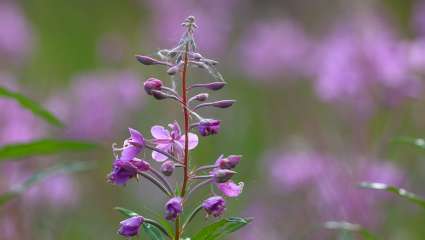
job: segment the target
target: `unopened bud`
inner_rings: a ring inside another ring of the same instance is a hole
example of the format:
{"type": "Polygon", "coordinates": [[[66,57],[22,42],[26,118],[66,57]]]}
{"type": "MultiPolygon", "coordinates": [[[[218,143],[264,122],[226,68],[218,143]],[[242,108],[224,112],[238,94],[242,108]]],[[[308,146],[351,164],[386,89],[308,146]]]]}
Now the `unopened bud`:
{"type": "Polygon", "coordinates": [[[152,90],[161,90],[162,86],[163,85],[161,80],[154,78],[148,78],[144,83],[144,88],[147,94],[152,95],[152,90]]]}
{"type": "Polygon", "coordinates": [[[222,89],[226,84],[225,82],[210,82],[212,83],[200,84],[194,84],[190,87],[193,88],[206,88],[214,91],[222,89]]]}
{"type": "Polygon", "coordinates": [[[179,63],[171,67],[167,70],[167,74],[171,75],[175,75],[180,69],[182,65],[183,62],[179,62],[179,63]]]}
{"type": "Polygon", "coordinates": [[[198,127],[199,132],[202,136],[206,136],[213,135],[218,133],[220,129],[220,121],[215,119],[203,119],[203,120],[199,122],[198,127]]]}
{"type": "Polygon", "coordinates": [[[241,159],[242,156],[240,155],[231,155],[226,158],[219,157],[221,158],[217,159],[216,164],[219,168],[224,169],[232,169],[236,167],[239,163],[241,159]]]}
{"type": "Polygon", "coordinates": [[[236,172],[231,170],[225,169],[215,169],[212,174],[213,174],[213,178],[216,183],[224,183],[231,179],[236,172]]]}
{"type": "Polygon", "coordinates": [[[204,57],[199,53],[192,53],[192,57],[195,61],[199,61],[204,57]]]}
{"type": "Polygon", "coordinates": [[[171,176],[173,174],[175,167],[175,166],[174,162],[169,160],[170,161],[166,161],[162,164],[160,169],[162,173],[166,176],[171,176]]]}
{"type": "Polygon", "coordinates": [[[192,99],[202,102],[207,100],[209,95],[207,94],[209,93],[202,93],[195,95],[192,99]]]}
{"type": "Polygon", "coordinates": [[[162,100],[167,98],[170,96],[165,93],[161,91],[157,90],[151,90],[151,93],[154,98],[158,100],[162,100]]]}
{"type": "Polygon", "coordinates": [[[212,106],[220,108],[227,108],[232,106],[236,101],[234,100],[222,100],[220,101],[214,102],[213,101],[212,106]]]}
{"type": "Polygon", "coordinates": [[[136,59],[141,63],[145,65],[151,65],[164,64],[164,63],[160,61],[150,57],[141,55],[136,55],[136,59]]]}

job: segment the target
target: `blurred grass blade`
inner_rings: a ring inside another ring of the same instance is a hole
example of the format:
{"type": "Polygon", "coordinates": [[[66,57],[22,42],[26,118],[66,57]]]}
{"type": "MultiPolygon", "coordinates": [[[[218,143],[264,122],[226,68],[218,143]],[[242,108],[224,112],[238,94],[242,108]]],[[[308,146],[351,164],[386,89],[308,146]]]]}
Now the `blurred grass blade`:
{"type": "Polygon", "coordinates": [[[41,118],[47,122],[58,127],[64,127],[64,124],[56,117],[50,112],[42,106],[36,102],[21,94],[17,92],[12,91],[2,86],[0,86],[0,96],[1,96],[13,99],[19,103],[22,107],[27,109],[29,110],[35,115],[41,118]]]}
{"type": "Polygon", "coordinates": [[[416,195],[416,194],[409,192],[404,189],[389,185],[381,183],[366,182],[362,182],[359,186],[362,188],[370,189],[388,191],[386,192],[394,193],[424,208],[425,208],[425,199],[416,195]]]}
{"type": "Polygon", "coordinates": [[[59,164],[55,166],[35,173],[21,184],[11,187],[13,189],[0,195],[0,206],[4,205],[4,204],[23,193],[31,187],[41,181],[53,175],[59,174],[85,171],[90,169],[93,167],[91,164],[83,162],[76,162],[72,163],[64,164],[59,164]]]}
{"type": "Polygon", "coordinates": [[[231,218],[222,219],[217,222],[207,226],[200,230],[195,236],[190,239],[194,240],[215,240],[222,239],[227,235],[236,231],[250,223],[252,220],[252,218],[231,217],[231,218]]]}
{"type": "Polygon", "coordinates": [[[55,154],[57,153],[73,151],[84,151],[92,149],[97,146],[94,144],[89,142],[70,140],[41,139],[31,142],[25,143],[21,143],[5,145],[0,147],[0,162],[3,160],[16,160],[28,157],[34,156],[55,154]]]}
{"type": "Polygon", "coordinates": [[[392,140],[393,143],[398,144],[406,144],[418,147],[419,148],[425,150],[425,139],[421,138],[404,137],[400,137],[392,140]]]}
{"type": "Polygon", "coordinates": [[[151,240],[165,240],[164,236],[158,228],[153,225],[146,223],[145,222],[142,226],[144,233],[144,234],[148,235],[151,240]]]}
{"type": "Polygon", "coordinates": [[[141,215],[131,210],[121,207],[115,207],[114,209],[118,211],[123,215],[127,217],[131,217],[141,215]]]}
{"type": "Polygon", "coordinates": [[[343,221],[329,221],[324,224],[325,228],[333,230],[338,230],[342,231],[342,233],[352,232],[356,233],[361,236],[364,240],[377,240],[378,238],[372,234],[366,229],[359,225],[343,221]]]}

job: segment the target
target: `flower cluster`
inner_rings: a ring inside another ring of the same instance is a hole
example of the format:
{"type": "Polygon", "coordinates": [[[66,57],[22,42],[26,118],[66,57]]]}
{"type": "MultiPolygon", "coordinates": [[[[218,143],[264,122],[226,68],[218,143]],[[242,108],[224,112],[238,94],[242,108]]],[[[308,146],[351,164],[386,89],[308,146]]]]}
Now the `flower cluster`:
{"type": "MultiPolygon", "coordinates": [[[[132,179],[146,179],[156,185],[169,199],[165,204],[164,211],[164,218],[169,221],[176,221],[174,239],[178,240],[184,231],[185,226],[190,222],[195,215],[203,209],[207,216],[220,217],[226,209],[226,202],[224,197],[236,197],[240,195],[244,184],[235,182],[231,180],[236,172],[234,170],[241,160],[241,155],[220,156],[213,164],[191,169],[189,151],[197,148],[199,141],[198,135],[205,137],[218,134],[221,128],[221,121],[213,118],[204,118],[197,111],[208,107],[219,108],[230,108],[236,100],[222,100],[208,101],[209,93],[203,91],[216,91],[222,89],[226,84],[222,76],[216,69],[218,62],[205,57],[198,52],[193,36],[194,31],[197,27],[194,17],[189,16],[182,25],[187,29],[176,47],[157,51],[160,58],[156,59],[148,56],[137,55],[136,58],[142,65],[164,67],[171,79],[169,85],[159,79],[150,76],[144,83],[144,89],[147,94],[158,100],[173,100],[183,112],[183,129],[176,120],[166,126],[158,125],[152,126],[151,131],[152,138],[148,138],[135,129],[129,128],[130,137],[124,140],[122,148],[113,143],[113,151],[115,158],[112,172],[107,176],[110,183],[123,186],[132,179]],[[197,190],[207,185],[211,186],[211,195],[198,206],[186,220],[182,226],[179,220],[191,195],[197,190]],[[206,71],[214,80],[210,82],[188,84],[188,68],[199,68],[206,71]],[[183,170],[183,179],[177,183],[178,191],[172,187],[168,178],[178,169],[183,170]],[[151,156],[152,160],[138,158],[145,151],[152,151],[146,156],[151,156]],[[218,195],[214,192],[215,187],[223,194],[218,195]]],[[[157,222],[137,215],[121,222],[121,226],[118,232],[121,236],[129,237],[137,235],[142,224],[146,222],[162,228],[157,222]]]]}

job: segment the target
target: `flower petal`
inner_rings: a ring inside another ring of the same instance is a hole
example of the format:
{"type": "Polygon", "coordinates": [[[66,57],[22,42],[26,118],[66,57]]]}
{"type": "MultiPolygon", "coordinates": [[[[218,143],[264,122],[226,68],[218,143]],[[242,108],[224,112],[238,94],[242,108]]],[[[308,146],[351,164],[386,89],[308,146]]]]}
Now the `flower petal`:
{"type": "Polygon", "coordinates": [[[228,182],[222,183],[217,184],[217,187],[222,191],[225,196],[231,197],[235,197],[239,196],[242,192],[244,185],[243,181],[238,184],[234,183],[233,181],[229,180],[228,182]]]}
{"type": "Polygon", "coordinates": [[[154,138],[159,139],[171,139],[170,132],[162,126],[158,125],[156,125],[151,128],[151,133],[154,138]]]}
{"type": "MultiPolygon", "coordinates": [[[[188,135],[189,139],[189,144],[188,142],[189,150],[190,150],[194,149],[198,144],[199,140],[197,135],[193,133],[189,133],[188,135]]],[[[185,137],[183,134],[179,140],[179,141],[184,147],[185,141],[185,137]]]]}
{"type": "MultiPolygon", "coordinates": [[[[157,161],[160,162],[162,162],[168,159],[168,157],[167,156],[155,151],[152,151],[152,158],[157,161]]],[[[160,144],[155,147],[163,151],[168,152],[169,152],[170,149],[172,145],[170,144],[160,144]]]]}

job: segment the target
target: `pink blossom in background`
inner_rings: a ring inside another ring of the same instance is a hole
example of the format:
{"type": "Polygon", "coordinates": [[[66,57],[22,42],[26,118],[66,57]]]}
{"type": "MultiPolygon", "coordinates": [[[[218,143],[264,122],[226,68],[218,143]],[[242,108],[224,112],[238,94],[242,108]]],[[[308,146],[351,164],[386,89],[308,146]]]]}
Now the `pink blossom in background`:
{"type": "Polygon", "coordinates": [[[292,20],[286,19],[275,19],[275,20],[259,22],[251,25],[242,37],[240,44],[240,58],[239,62],[244,71],[250,78],[260,80],[275,80],[281,77],[285,77],[294,75],[302,75],[300,76],[310,75],[310,68],[308,60],[309,49],[311,46],[311,42],[301,26],[292,20]]]}
{"type": "Polygon", "coordinates": [[[325,38],[317,55],[317,62],[315,86],[318,96],[325,101],[332,102],[343,102],[351,104],[355,107],[366,112],[371,110],[376,102],[390,105],[398,103],[407,97],[417,97],[421,85],[411,70],[406,52],[401,40],[397,38],[395,34],[391,32],[385,22],[375,17],[365,17],[352,22],[347,22],[339,26],[329,36],[325,38]]]}
{"type": "Polygon", "coordinates": [[[129,114],[138,110],[143,106],[143,88],[138,76],[134,73],[129,71],[106,71],[102,72],[95,72],[79,75],[73,80],[73,84],[68,92],[58,95],[50,99],[48,105],[66,124],[66,135],[73,138],[100,139],[111,138],[114,134],[115,125],[127,119],[129,114]]]}
{"type": "Polygon", "coordinates": [[[22,11],[15,1],[0,1],[0,54],[3,56],[0,61],[1,62],[5,60],[9,63],[19,63],[27,57],[32,46],[32,35],[30,26],[22,11]]]}
{"type": "Polygon", "coordinates": [[[187,16],[192,15],[196,17],[197,24],[202,27],[196,30],[196,40],[200,49],[209,55],[216,56],[224,53],[228,46],[229,36],[233,26],[232,22],[233,12],[237,10],[237,4],[240,0],[182,0],[177,2],[173,0],[148,0],[148,6],[151,10],[152,21],[151,19],[152,30],[155,35],[159,45],[172,46],[176,44],[177,39],[181,38],[182,28],[176,27],[176,23],[182,23],[187,16]]]}

